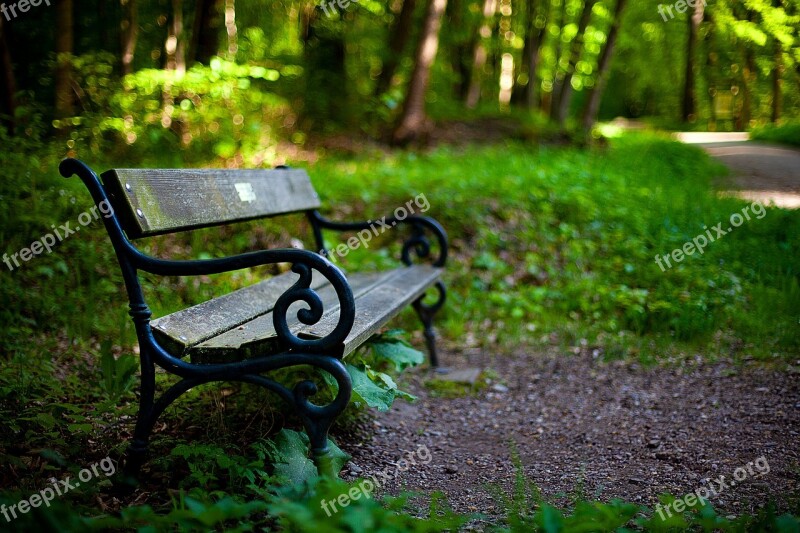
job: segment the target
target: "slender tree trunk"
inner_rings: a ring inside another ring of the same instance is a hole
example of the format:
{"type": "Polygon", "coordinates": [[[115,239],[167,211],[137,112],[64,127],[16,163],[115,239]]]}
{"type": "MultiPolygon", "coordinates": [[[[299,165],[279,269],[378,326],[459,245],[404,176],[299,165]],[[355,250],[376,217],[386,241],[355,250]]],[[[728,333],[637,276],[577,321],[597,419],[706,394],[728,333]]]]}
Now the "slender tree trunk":
{"type": "Polygon", "coordinates": [[[420,139],[425,132],[427,119],[425,111],[425,97],[430,76],[430,71],[437,53],[442,20],[448,0],[428,0],[425,19],[421,32],[417,49],[415,64],[409,84],[403,110],[399,124],[393,133],[393,143],[399,145],[405,145],[420,139]]]}
{"type": "Polygon", "coordinates": [[[234,59],[238,50],[238,32],[236,23],[235,6],[235,0],[225,0],[225,23],[228,40],[228,58],[232,60],[234,59]]]}
{"type": "Polygon", "coordinates": [[[608,81],[611,59],[619,31],[626,2],[626,0],[617,0],[612,23],[598,61],[596,81],[591,89],[584,108],[582,122],[584,131],[588,132],[596,121],[603,92],[608,81]]]}
{"type": "Polygon", "coordinates": [[[570,106],[573,89],[571,81],[578,61],[584,46],[585,36],[585,32],[591,18],[592,10],[597,0],[586,0],[583,7],[579,21],[577,33],[571,45],[567,69],[565,73],[558,100],[557,119],[562,128],[566,120],[570,106]]]}
{"type": "Polygon", "coordinates": [[[3,98],[0,101],[0,115],[7,115],[7,119],[0,116],[0,123],[4,124],[10,134],[14,133],[16,104],[15,97],[17,91],[16,80],[13,68],[13,63],[11,54],[11,50],[8,44],[7,29],[4,25],[3,17],[0,17],[0,71],[2,71],[4,83],[0,88],[0,96],[3,98]]]}
{"type": "Polygon", "coordinates": [[[528,68],[529,82],[526,93],[526,102],[529,109],[534,109],[537,105],[536,98],[537,94],[536,90],[538,85],[538,67],[542,45],[544,41],[544,33],[547,25],[549,12],[548,1],[538,2],[537,9],[533,11],[532,22],[532,26],[530,36],[531,43],[530,47],[531,51],[528,68]]]}
{"type": "Polygon", "coordinates": [[[406,46],[412,32],[416,4],[416,0],[404,0],[399,14],[391,29],[391,33],[389,41],[389,54],[384,64],[376,84],[374,94],[379,95],[383,93],[389,88],[406,46]]]}
{"type": "Polygon", "coordinates": [[[478,36],[474,50],[472,63],[470,84],[468,90],[466,100],[466,106],[473,109],[477,104],[480,98],[482,86],[484,70],[486,66],[488,56],[485,42],[488,41],[492,34],[492,27],[491,20],[496,12],[497,0],[484,0],[483,11],[484,21],[480,27],[478,36]]]}
{"type": "Polygon", "coordinates": [[[172,7],[173,9],[170,23],[168,27],[168,36],[165,43],[166,61],[166,69],[171,70],[176,72],[179,77],[185,74],[186,69],[185,46],[185,40],[183,34],[183,5],[182,0],[172,0],[172,7]]]}
{"type": "Polygon", "coordinates": [[[748,128],[751,119],[752,107],[752,90],[753,72],[755,72],[755,63],[754,54],[750,47],[745,44],[744,57],[744,66],[742,70],[742,107],[738,122],[736,125],[738,130],[744,130],[748,128]]]}
{"type": "Polygon", "coordinates": [[[74,115],[74,101],[71,83],[71,56],[73,52],[74,36],[73,0],[56,0],[56,46],[57,64],[55,76],[55,118],[69,117],[74,115]]]}
{"type": "Polygon", "coordinates": [[[195,15],[188,58],[190,63],[198,62],[202,64],[208,64],[212,57],[219,53],[219,38],[221,19],[221,0],[197,0],[195,15]]]}
{"type": "Polygon", "coordinates": [[[688,19],[688,39],[686,53],[686,63],[685,80],[682,103],[682,118],[683,122],[688,122],[695,119],[696,111],[695,76],[695,59],[699,28],[704,16],[705,3],[701,1],[696,1],[693,13],[688,19]]]}
{"type": "Polygon", "coordinates": [[[133,64],[138,34],[138,13],[137,0],[121,0],[123,12],[123,17],[121,25],[121,71],[123,76],[133,72],[133,64]]]}
{"type": "Polygon", "coordinates": [[[706,94],[708,99],[709,111],[709,118],[708,131],[717,131],[717,116],[716,101],[717,79],[716,75],[717,71],[717,55],[715,51],[716,47],[715,42],[716,24],[715,20],[709,12],[705,14],[706,21],[711,27],[707,34],[705,55],[706,57],[706,68],[704,69],[707,85],[707,89],[706,94]]]}
{"type": "Polygon", "coordinates": [[[771,110],[771,123],[777,123],[780,118],[781,108],[781,89],[781,78],[783,66],[782,50],[780,42],[776,39],[774,43],[775,49],[775,54],[774,65],[772,75],[772,92],[773,94],[771,110]]]}
{"type": "Polygon", "coordinates": [[[469,50],[473,49],[470,43],[457,36],[457,32],[464,24],[463,15],[464,7],[461,0],[450,0],[448,4],[446,17],[448,21],[448,25],[453,31],[449,40],[450,46],[449,57],[451,64],[451,68],[456,75],[456,79],[452,88],[454,98],[458,101],[465,101],[468,89],[470,77],[468,58],[469,50]]]}
{"type": "Polygon", "coordinates": [[[551,91],[549,94],[549,113],[551,118],[555,118],[559,105],[559,98],[561,90],[561,85],[563,78],[563,74],[560,68],[560,62],[563,42],[562,37],[563,30],[566,23],[567,14],[566,11],[567,0],[561,0],[560,13],[560,18],[558,22],[559,29],[558,34],[554,36],[556,43],[554,56],[556,61],[553,74],[551,91]]]}
{"type": "Polygon", "coordinates": [[[531,40],[532,33],[535,29],[533,24],[534,14],[534,0],[528,0],[526,7],[520,16],[522,20],[522,28],[523,48],[519,64],[518,72],[516,73],[512,90],[510,102],[512,106],[521,106],[525,104],[527,99],[527,89],[530,83],[529,69],[531,52],[532,38],[531,40]],[[528,82],[523,85],[517,82],[522,75],[528,77],[528,82]]]}

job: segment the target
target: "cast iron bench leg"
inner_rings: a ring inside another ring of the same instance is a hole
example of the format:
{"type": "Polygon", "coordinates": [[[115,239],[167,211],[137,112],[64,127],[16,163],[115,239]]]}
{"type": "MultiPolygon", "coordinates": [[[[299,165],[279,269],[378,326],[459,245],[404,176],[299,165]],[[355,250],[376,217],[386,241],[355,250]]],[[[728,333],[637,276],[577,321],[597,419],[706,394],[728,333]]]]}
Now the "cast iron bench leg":
{"type": "Polygon", "coordinates": [[[148,353],[142,352],[142,381],[139,413],[134,434],[126,455],[123,485],[133,485],[138,481],[141,467],[146,459],[150,435],[156,421],[166,408],[188,390],[202,384],[221,381],[238,381],[257,385],[277,393],[292,406],[301,418],[310,442],[314,461],[320,475],[336,478],[339,473],[335,471],[328,441],[328,431],[335,420],[346,408],[352,393],[352,384],[346,368],[338,358],[324,355],[314,355],[314,362],[298,361],[277,368],[299,364],[309,364],[329,373],[336,379],[339,389],[335,399],[329,404],[321,406],[312,403],[309,399],[318,392],[317,384],[307,380],[300,382],[290,391],[280,384],[262,375],[247,373],[236,375],[184,378],[170,387],[158,400],[154,402],[155,382],[155,369],[148,353]]]}
{"type": "Polygon", "coordinates": [[[436,334],[433,325],[433,319],[435,315],[445,302],[446,298],[446,290],[443,283],[440,280],[435,286],[439,293],[438,299],[435,303],[428,305],[423,302],[424,295],[415,301],[412,305],[423,323],[424,331],[423,331],[430,359],[431,367],[438,367],[438,360],[436,348],[436,334]]]}

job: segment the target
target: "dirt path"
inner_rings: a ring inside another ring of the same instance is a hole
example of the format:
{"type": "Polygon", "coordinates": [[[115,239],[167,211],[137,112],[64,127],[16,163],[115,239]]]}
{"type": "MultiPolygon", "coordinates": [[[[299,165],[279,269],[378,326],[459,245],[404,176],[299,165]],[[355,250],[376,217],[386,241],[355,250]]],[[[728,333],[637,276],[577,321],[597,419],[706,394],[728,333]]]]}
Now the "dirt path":
{"type": "Polygon", "coordinates": [[[510,442],[516,443],[526,474],[550,500],[563,503],[578,490],[586,497],[607,500],[617,497],[653,506],[659,493],[668,492],[680,496],[710,484],[722,475],[731,481],[736,470],[764,455],[771,470],[763,476],[750,476],[711,498],[714,506],[734,515],[775,499],[780,509],[788,509],[800,486],[800,382],[797,371],[787,373],[753,368],[739,368],[723,363],[671,369],[643,369],[632,363],[600,363],[588,353],[579,355],[520,351],[512,356],[493,358],[484,353],[442,354],[445,361],[454,367],[477,366],[494,370],[500,378],[475,396],[448,399],[433,397],[423,383],[431,374],[421,372],[412,376],[411,391],[421,399],[412,405],[399,401],[391,411],[377,416],[374,428],[364,428],[373,441],[344,447],[354,456],[353,466],[345,478],[395,472],[394,463],[423,444],[432,452],[430,463],[409,469],[386,486],[392,494],[401,489],[444,492],[457,510],[493,515],[502,511],[491,496],[490,483],[510,489],[514,474],[510,442]]]}
{"type": "Polygon", "coordinates": [[[752,200],[758,200],[764,203],[774,202],[777,206],[787,208],[800,208],[800,150],[781,146],[749,141],[746,133],[679,133],[675,135],[681,141],[691,144],[696,144],[721,161],[732,170],[732,177],[728,187],[732,186],[736,195],[752,200]]]}

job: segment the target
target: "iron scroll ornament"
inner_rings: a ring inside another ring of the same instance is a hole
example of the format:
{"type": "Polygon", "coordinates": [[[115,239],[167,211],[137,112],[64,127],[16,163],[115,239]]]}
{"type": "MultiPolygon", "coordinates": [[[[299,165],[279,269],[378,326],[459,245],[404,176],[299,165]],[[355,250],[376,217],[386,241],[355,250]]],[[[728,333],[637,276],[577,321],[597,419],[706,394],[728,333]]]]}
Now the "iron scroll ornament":
{"type": "MultiPolygon", "coordinates": [[[[412,253],[420,259],[430,258],[431,244],[427,236],[426,231],[431,233],[435,238],[439,252],[432,265],[436,267],[444,267],[448,256],[448,242],[446,233],[443,227],[434,219],[426,216],[411,215],[402,219],[394,217],[386,217],[381,224],[395,228],[400,225],[411,225],[412,235],[404,241],[401,252],[401,261],[409,267],[413,262],[411,257],[412,253]]],[[[317,210],[309,211],[309,219],[313,227],[319,249],[325,251],[321,229],[328,229],[336,231],[357,231],[373,228],[374,221],[362,222],[349,222],[345,223],[328,220],[320,214],[317,210]]]]}

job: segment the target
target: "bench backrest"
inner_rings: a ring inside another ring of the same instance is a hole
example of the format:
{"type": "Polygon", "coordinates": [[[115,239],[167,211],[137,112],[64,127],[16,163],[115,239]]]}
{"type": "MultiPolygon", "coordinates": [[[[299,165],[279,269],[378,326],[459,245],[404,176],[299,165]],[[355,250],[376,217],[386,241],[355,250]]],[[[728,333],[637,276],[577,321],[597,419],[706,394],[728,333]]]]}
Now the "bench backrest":
{"type": "Polygon", "coordinates": [[[128,237],[134,239],[154,235],[315,209],[320,206],[319,198],[306,172],[300,169],[276,169],[272,170],[186,169],[167,170],[143,169],[113,169],[102,174],[102,180],[117,215],[128,237]]]}

